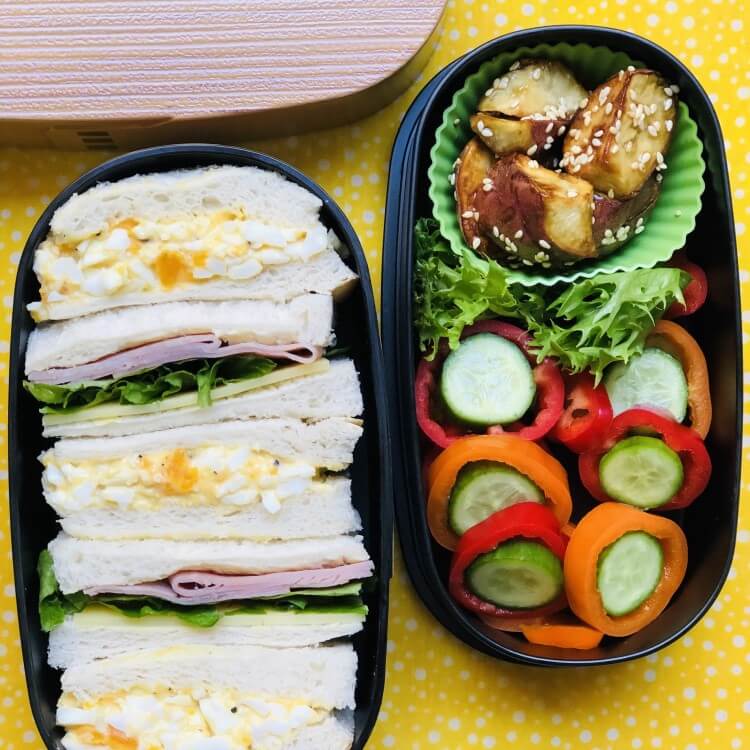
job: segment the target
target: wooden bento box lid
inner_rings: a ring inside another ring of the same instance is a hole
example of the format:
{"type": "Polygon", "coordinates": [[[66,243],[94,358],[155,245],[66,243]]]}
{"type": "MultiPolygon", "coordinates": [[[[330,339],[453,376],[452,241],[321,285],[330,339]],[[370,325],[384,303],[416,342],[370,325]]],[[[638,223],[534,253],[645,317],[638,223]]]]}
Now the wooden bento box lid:
{"type": "Polygon", "coordinates": [[[0,3],[0,144],[87,149],[131,148],[173,141],[221,139],[239,140],[284,135],[337,125],[365,116],[390,102],[414,80],[432,51],[444,6],[443,0],[131,0],[6,0],[0,3]]]}

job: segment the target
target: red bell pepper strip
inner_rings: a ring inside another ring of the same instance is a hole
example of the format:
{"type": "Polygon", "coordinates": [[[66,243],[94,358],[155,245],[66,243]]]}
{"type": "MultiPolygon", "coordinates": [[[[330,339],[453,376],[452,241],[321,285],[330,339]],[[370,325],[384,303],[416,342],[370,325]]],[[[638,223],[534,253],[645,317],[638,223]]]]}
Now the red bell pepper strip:
{"type": "Polygon", "coordinates": [[[712,467],[710,457],[700,436],[692,429],[676,422],[672,418],[644,408],[634,408],[617,415],[611,423],[603,442],[598,446],[579,456],[579,473],[584,486],[593,497],[600,502],[616,502],[604,491],[599,478],[599,465],[602,458],[616,443],[636,430],[641,433],[645,430],[654,433],[663,440],[666,445],[678,454],[683,465],[684,478],[682,486],[670,501],[654,510],[671,510],[683,508],[689,505],[705,490],[711,475],[712,467]]]}
{"type": "Polygon", "coordinates": [[[551,432],[551,437],[564,445],[570,450],[576,453],[582,453],[601,444],[613,417],[613,412],[607,392],[603,385],[595,386],[593,377],[588,373],[581,373],[565,378],[566,394],[563,413],[551,432]]]}
{"type": "Polygon", "coordinates": [[[537,503],[523,502],[508,507],[495,513],[483,521],[467,530],[461,537],[453,555],[449,577],[449,591],[458,604],[471,611],[484,616],[530,618],[541,617],[564,609],[567,605],[564,594],[548,604],[534,609],[504,609],[482,599],[467,589],[464,578],[466,569],[478,556],[491,551],[504,542],[517,537],[524,537],[542,543],[559,559],[563,561],[568,539],[560,531],[559,523],[550,509],[537,503]]]}
{"type": "Polygon", "coordinates": [[[689,260],[683,252],[677,252],[670,261],[669,265],[680,269],[691,275],[691,280],[683,291],[684,303],[674,302],[666,311],[664,318],[670,319],[692,314],[702,307],[706,300],[708,292],[707,276],[702,268],[689,260]]]}
{"type": "MultiPolygon", "coordinates": [[[[514,325],[495,320],[485,320],[463,329],[462,339],[478,333],[491,333],[503,337],[519,346],[533,367],[533,375],[537,388],[537,410],[532,424],[528,425],[519,422],[505,426],[494,425],[487,428],[487,434],[510,432],[526,440],[539,440],[550,432],[562,413],[564,401],[564,384],[559,369],[554,361],[549,358],[537,365],[535,355],[528,350],[530,339],[529,333],[514,325]]],[[[449,352],[448,346],[442,343],[432,363],[423,359],[419,363],[415,379],[415,402],[417,421],[425,436],[438,446],[445,448],[455,440],[471,432],[467,427],[453,423],[438,421],[432,416],[434,397],[439,385],[439,373],[449,352]]]]}

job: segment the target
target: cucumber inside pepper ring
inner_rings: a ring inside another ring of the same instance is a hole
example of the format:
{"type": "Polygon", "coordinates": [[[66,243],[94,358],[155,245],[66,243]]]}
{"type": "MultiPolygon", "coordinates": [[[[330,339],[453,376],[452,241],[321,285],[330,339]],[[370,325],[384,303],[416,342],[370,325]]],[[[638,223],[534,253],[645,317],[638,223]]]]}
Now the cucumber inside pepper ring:
{"type": "MultiPolygon", "coordinates": [[[[462,335],[462,340],[479,333],[492,333],[517,345],[531,366],[534,383],[536,387],[536,402],[532,408],[534,418],[530,425],[518,422],[507,425],[493,425],[486,427],[486,433],[491,434],[509,432],[527,440],[539,440],[550,432],[559,419],[564,405],[564,383],[557,364],[549,358],[537,364],[536,356],[528,350],[530,338],[528,333],[514,325],[494,320],[484,320],[465,328],[462,335]]],[[[433,360],[421,359],[415,378],[415,401],[417,421],[422,431],[434,444],[444,448],[460,437],[470,433],[470,428],[447,415],[437,414],[442,404],[439,396],[440,376],[444,363],[450,352],[446,342],[442,342],[433,360]]]]}

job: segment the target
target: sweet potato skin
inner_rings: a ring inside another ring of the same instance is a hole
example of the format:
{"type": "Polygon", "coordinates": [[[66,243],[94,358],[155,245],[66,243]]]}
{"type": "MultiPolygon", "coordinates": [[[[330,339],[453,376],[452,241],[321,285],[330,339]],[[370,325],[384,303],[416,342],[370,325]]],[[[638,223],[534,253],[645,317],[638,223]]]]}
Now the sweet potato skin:
{"type": "Polygon", "coordinates": [[[482,143],[479,139],[473,138],[466,145],[460,155],[454,170],[456,203],[458,220],[465,240],[468,246],[481,254],[487,254],[489,243],[486,237],[479,230],[476,211],[474,205],[475,194],[483,189],[483,181],[487,176],[493,162],[492,154],[482,143]]]}

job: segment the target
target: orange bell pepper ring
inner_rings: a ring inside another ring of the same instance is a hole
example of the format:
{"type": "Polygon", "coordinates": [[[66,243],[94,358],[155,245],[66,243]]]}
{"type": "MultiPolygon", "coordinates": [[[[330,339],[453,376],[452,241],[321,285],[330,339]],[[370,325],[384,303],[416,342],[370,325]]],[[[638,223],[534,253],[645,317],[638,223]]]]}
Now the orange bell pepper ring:
{"type": "Polygon", "coordinates": [[[671,520],[639,510],[621,503],[607,502],[596,507],[579,521],[569,541],[564,560],[565,589],[571,610],[585,623],[606,635],[622,637],[637,632],[655,620],[666,607],[683,580],[687,565],[687,541],[681,528],[671,520]],[[662,578],[649,598],[633,611],[622,616],[610,617],[604,609],[597,585],[597,571],[599,559],[604,550],[625,534],[634,531],[644,532],[656,538],[661,544],[664,556],[662,578]]]}
{"type": "Polygon", "coordinates": [[[427,473],[428,498],[427,503],[427,518],[430,530],[436,541],[445,548],[452,550],[458,545],[459,537],[448,524],[448,507],[452,490],[460,470],[469,463],[485,460],[496,461],[512,468],[527,476],[543,493],[559,524],[563,526],[569,521],[572,510],[572,502],[566,472],[560,463],[537,444],[511,434],[476,435],[458,439],[442,451],[431,465],[427,473]]]}
{"type": "Polygon", "coordinates": [[[681,326],[671,321],[661,320],[655,326],[647,338],[646,345],[650,347],[657,347],[680,360],[686,378],[688,389],[688,412],[691,426],[704,440],[707,435],[712,421],[712,407],[707,364],[703,352],[693,337],[681,326]]]}
{"type": "Polygon", "coordinates": [[[524,636],[530,643],[567,649],[586,650],[598,647],[604,635],[601,631],[580,622],[569,616],[551,616],[546,622],[520,625],[520,629],[524,636]]]}

